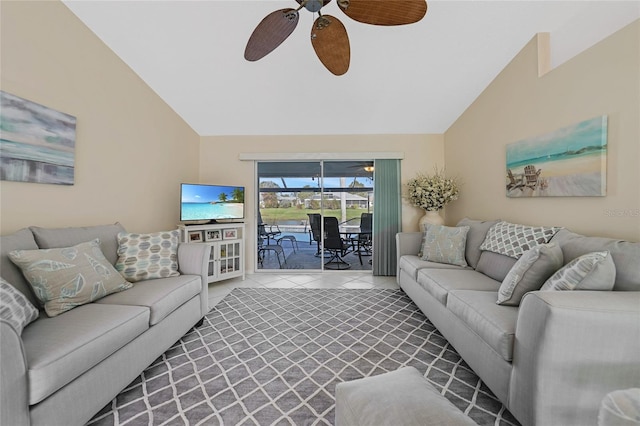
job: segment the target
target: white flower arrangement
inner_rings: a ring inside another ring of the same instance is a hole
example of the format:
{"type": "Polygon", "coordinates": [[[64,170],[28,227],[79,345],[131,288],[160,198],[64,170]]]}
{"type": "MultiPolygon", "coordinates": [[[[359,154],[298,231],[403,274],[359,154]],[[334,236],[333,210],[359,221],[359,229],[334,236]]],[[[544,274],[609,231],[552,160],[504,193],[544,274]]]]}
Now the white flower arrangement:
{"type": "Polygon", "coordinates": [[[444,175],[444,170],[440,171],[436,168],[434,175],[427,175],[419,173],[415,178],[409,180],[407,184],[408,188],[408,198],[414,206],[420,207],[428,211],[437,211],[441,209],[448,203],[458,199],[459,192],[457,178],[446,178],[444,175]]]}

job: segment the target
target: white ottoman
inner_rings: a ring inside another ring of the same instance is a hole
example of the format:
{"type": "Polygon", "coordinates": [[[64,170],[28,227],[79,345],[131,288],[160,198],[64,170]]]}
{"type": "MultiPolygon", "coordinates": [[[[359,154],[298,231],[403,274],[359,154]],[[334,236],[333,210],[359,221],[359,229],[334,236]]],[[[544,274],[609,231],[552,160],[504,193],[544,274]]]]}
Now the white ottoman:
{"type": "Polygon", "coordinates": [[[405,367],[395,371],[371,377],[340,383],[336,387],[335,426],[371,425],[380,426],[386,425],[391,426],[416,425],[425,426],[478,426],[475,422],[463,413],[441,394],[413,367],[405,367]]]}

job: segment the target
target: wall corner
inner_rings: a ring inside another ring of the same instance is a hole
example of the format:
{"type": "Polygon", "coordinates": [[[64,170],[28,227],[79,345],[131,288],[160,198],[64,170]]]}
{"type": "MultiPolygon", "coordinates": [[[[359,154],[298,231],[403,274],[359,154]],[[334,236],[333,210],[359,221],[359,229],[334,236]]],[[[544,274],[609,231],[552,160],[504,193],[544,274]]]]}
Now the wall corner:
{"type": "Polygon", "coordinates": [[[547,73],[551,70],[551,58],[550,37],[550,33],[546,32],[544,33],[537,33],[536,37],[537,39],[537,46],[538,68],[538,77],[541,77],[547,73]]]}

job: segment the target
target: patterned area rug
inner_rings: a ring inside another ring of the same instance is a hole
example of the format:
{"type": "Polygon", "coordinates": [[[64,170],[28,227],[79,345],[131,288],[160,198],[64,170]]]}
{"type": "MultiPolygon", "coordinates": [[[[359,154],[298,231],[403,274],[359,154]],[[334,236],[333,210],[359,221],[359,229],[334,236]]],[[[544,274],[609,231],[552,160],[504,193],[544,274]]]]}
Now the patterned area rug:
{"type": "Polygon", "coordinates": [[[159,358],[95,417],[90,425],[332,425],[334,421],[334,392],[336,383],[395,370],[403,366],[414,366],[454,404],[481,425],[519,425],[402,290],[295,289],[248,289],[235,289],[207,314],[203,326],[192,330],[159,358]]]}

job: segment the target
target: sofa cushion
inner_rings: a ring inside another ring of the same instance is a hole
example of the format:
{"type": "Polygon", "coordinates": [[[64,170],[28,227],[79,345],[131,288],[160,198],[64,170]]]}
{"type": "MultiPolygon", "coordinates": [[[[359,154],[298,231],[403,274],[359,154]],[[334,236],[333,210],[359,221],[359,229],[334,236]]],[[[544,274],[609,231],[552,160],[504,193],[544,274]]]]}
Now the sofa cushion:
{"type": "Polygon", "coordinates": [[[512,223],[501,221],[494,225],[490,228],[480,249],[509,256],[517,259],[526,251],[539,244],[547,243],[561,228],[555,227],[536,227],[512,223]]]}
{"type": "Polygon", "coordinates": [[[482,274],[472,270],[458,269],[460,270],[446,269],[419,269],[416,282],[441,303],[446,306],[447,300],[447,294],[452,290],[465,289],[491,292],[496,293],[500,287],[500,283],[482,274]]]}
{"type": "Polygon", "coordinates": [[[182,275],[180,276],[136,282],[132,288],[123,293],[116,293],[101,299],[97,303],[102,304],[133,305],[147,307],[150,309],[149,325],[155,325],[175,310],[186,302],[199,294],[202,288],[201,280],[200,276],[192,275],[182,275]]]}
{"type": "Polygon", "coordinates": [[[482,252],[479,247],[483,242],[489,229],[501,220],[486,221],[474,220],[467,218],[463,218],[456,226],[469,226],[469,230],[467,234],[465,249],[465,255],[468,265],[475,269],[476,268],[482,252]]]}
{"type": "Polygon", "coordinates": [[[476,271],[480,272],[498,281],[502,282],[516,263],[517,259],[504,255],[488,251],[483,251],[477,264],[476,271]]]}
{"type": "Polygon", "coordinates": [[[39,312],[25,296],[3,278],[0,278],[0,318],[12,326],[18,335],[20,335],[25,326],[34,321],[38,318],[39,312]]]}
{"type": "Polygon", "coordinates": [[[417,279],[417,274],[420,269],[427,268],[452,269],[466,269],[456,265],[441,263],[432,262],[423,260],[418,256],[414,255],[403,255],[400,259],[398,269],[402,270],[406,272],[415,280],[417,279]]]}
{"type": "Polygon", "coordinates": [[[496,305],[497,293],[489,292],[465,290],[452,290],[447,300],[447,308],[460,319],[485,342],[506,361],[512,361],[516,325],[518,314],[518,307],[496,305]]]}
{"type": "Polygon", "coordinates": [[[38,299],[43,303],[47,315],[53,317],[80,305],[94,301],[109,294],[129,289],[133,285],[127,282],[106,259],[100,249],[100,243],[98,239],[70,247],[51,249],[29,250],[17,250],[9,253],[10,260],[20,267],[31,285],[38,299]]]}
{"type": "Polygon", "coordinates": [[[101,249],[104,255],[113,266],[118,258],[117,251],[118,246],[117,239],[117,233],[126,231],[120,223],[116,223],[112,225],[101,225],[84,227],[52,228],[30,227],[39,248],[43,249],[68,247],[76,245],[83,242],[99,239],[101,243],[101,249]]]}
{"type": "Polygon", "coordinates": [[[424,236],[423,250],[422,260],[455,265],[464,267],[467,266],[465,255],[465,251],[466,237],[469,230],[469,226],[454,227],[450,227],[439,225],[431,225],[427,227],[424,236]]]}
{"type": "Polygon", "coordinates": [[[147,329],[149,322],[149,310],[143,307],[111,305],[87,304],[52,318],[43,317],[26,327],[22,335],[27,360],[29,381],[29,404],[33,405],[41,401],[124,346],[147,329]]]}
{"type": "Polygon", "coordinates": [[[151,279],[164,278],[178,275],[177,249],[179,241],[179,230],[150,233],[145,234],[120,232],[117,236],[118,240],[118,259],[115,265],[116,269],[130,282],[134,282],[151,279]]]}
{"type": "Polygon", "coordinates": [[[585,254],[575,259],[553,274],[542,286],[541,291],[568,290],[595,290],[610,291],[614,286],[616,271],[611,255],[608,251],[604,251],[585,254]]]}
{"type": "Polygon", "coordinates": [[[0,237],[0,275],[28,298],[27,299],[36,307],[40,307],[41,303],[36,297],[30,285],[22,273],[21,269],[8,258],[8,253],[15,250],[37,250],[38,247],[31,231],[25,228],[18,231],[16,233],[0,237]]]}
{"type": "Polygon", "coordinates": [[[502,282],[499,290],[497,303],[510,306],[518,306],[525,293],[540,289],[547,279],[559,269],[562,267],[563,261],[562,249],[556,243],[548,243],[539,245],[526,252],[521,256],[502,282]]]}
{"type": "Polygon", "coordinates": [[[560,245],[563,251],[565,265],[581,255],[593,252],[602,251],[609,251],[616,268],[616,275],[615,284],[613,290],[618,291],[640,291],[640,242],[630,242],[608,238],[583,236],[566,230],[562,230],[556,234],[552,240],[560,245]]]}

